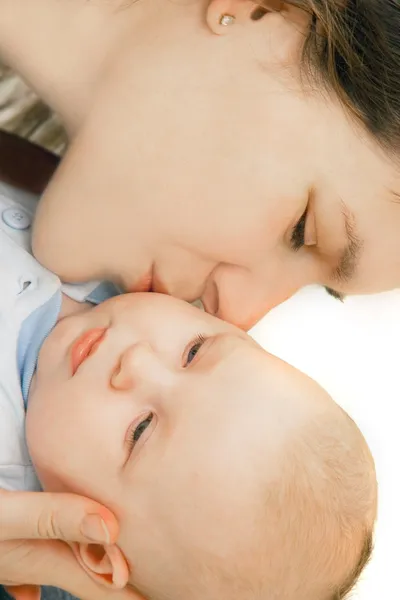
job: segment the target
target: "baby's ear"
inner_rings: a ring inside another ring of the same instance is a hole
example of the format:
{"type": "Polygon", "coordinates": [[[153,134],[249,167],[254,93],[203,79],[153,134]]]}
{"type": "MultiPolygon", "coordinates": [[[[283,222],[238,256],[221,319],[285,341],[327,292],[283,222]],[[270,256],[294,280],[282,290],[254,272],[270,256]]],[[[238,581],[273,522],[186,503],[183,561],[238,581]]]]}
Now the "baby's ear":
{"type": "Polygon", "coordinates": [[[127,585],[129,578],[129,569],[128,564],[122,552],[117,545],[73,543],[71,546],[75,556],[79,563],[88,575],[96,582],[109,588],[118,589],[122,589],[127,585]]]}

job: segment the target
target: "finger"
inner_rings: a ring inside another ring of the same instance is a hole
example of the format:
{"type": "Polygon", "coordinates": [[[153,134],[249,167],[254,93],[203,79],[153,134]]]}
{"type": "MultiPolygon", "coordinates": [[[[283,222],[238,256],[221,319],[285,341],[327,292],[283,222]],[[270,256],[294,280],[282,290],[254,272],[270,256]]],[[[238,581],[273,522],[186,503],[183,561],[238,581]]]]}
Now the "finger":
{"type": "Polygon", "coordinates": [[[109,510],[92,500],[72,494],[54,494],[38,492],[10,492],[0,491],[0,541],[15,539],[56,539],[79,542],[115,543],[119,530],[117,520],[109,510]]]}
{"type": "Polygon", "coordinates": [[[16,600],[40,600],[41,595],[39,586],[24,585],[22,586],[4,586],[9,595],[16,600]]]}
{"type": "Polygon", "coordinates": [[[128,587],[122,590],[111,590],[94,582],[79,565],[71,549],[67,544],[57,541],[40,542],[35,540],[31,545],[31,550],[28,554],[30,562],[34,559],[35,569],[31,572],[30,579],[31,583],[46,585],[60,588],[83,600],[145,600],[142,596],[128,587]],[[36,558],[32,557],[34,553],[36,558]]]}

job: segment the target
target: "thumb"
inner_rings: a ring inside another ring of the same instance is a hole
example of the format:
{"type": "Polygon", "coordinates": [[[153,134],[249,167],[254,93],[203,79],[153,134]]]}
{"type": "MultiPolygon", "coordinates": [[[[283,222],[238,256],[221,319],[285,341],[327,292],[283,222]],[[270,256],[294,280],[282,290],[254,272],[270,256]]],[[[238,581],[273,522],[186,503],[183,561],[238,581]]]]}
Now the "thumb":
{"type": "Polygon", "coordinates": [[[111,544],[115,543],[119,530],[117,520],[111,512],[101,505],[89,499],[73,494],[57,494],[41,492],[11,492],[0,490],[0,541],[20,539],[57,539],[72,542],[93,542],[111,544]]]}

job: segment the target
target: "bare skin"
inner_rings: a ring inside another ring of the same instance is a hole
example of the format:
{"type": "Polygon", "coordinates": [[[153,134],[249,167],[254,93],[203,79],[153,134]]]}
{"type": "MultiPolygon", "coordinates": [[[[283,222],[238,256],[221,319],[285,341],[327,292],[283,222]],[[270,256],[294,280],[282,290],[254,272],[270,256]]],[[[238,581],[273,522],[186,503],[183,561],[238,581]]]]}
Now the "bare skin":
{"type": "MultiPolygon", "coordinates": [[[[69,280],[108,276],[132,289],[146,285],[156,265],[152,285],[184,299],[202,298],[208,311],[247,329],[267,311],[307,283],[320,283],[340,293],[371,292],[400,285],[399,205],[395,200],[400,191],[398,170],[363,130],[358,129],[334,98],[322,97],[319,91],[304,93],[299,83],[299,57],[306,20],[293,7],[254,22],[248,18],[253,6],[244,0],[218,0],[181,3],[152,0],[130,3],[116,1],[0,0],[0,53],[60,115],[68,131],[72,144],[45,194],[36,227],[35,249],[40,260],[69,280]],[[349,231],[357,232],[358,263],[351,274],[336,269],[347,255],[349,231]],[[292,233],[308,207],[303,246],[295,251],[291,242],[292,233]],[[237,18],[232,28],[220,28],[220,15],[234,11],[237,18]]],[[[65,536],[74,540],[87,506],[84,500],[69,514],[65,536]]],[[[42,512],[57,519],[57,510],[31,505],[27,497],[25,509],[31,521],[26,534],[35,529],[42,512]]],[[[2,516],[9,540],[13,538],[12,519],[15,501],[2,495],[2,516]]],[[[25,567],[13,581],[21,583],[21,573],[35,573],[35,583],[49,574],[25,567]]],[[[65,582],[72,567],[67,561],[59,585],[65,582]]],[[[22,537],[18,528],[13,537],[22,537]]],[[[60,515],[66,507],[59,503],[60,515]]]]}
{"type": "Polygon", "coordinates": [[[328,590],[339,589],[357,565],[366,536],[372,532],[376,508],[376,487],[373,460],[356,425],[314,381],[264,350],[239,329],[187,304],[161,294],[125,294],[93,308],[63,306],[61,319],[41,348],[36,377],[31,387],[26,420],[27,439],[33,463],[45,489],[57,492],[74,492],[88,496],[112,508],[121,525],[117,544],[97,546],[74,544],[74,551],[82,567],[101,585],[121,587],[129,582],[146,597],[203,600],[254,600],[276,596],[283,600],[320,600],[328,590]]]}
{"type": "Polygon", "coordinates": [[[1,0],[0,52],[60,115],[71,137],[71,145],[45,194],[36,224],[34,248],[40,260],[69,281],[108,277],[134,291],[158,290],[188,300],[200,297],[208,311],[247,330],[272,307],[306,284],[319,283],[339,294],[371,293],[400,285],[400,248],[399,169],[380,149],[375,141],[346,114],[338,101],[317,89],[305,89],[300,80],[300,56],[308,19],[300,10],[283,4],[283,12],[270,12],[256,22],[249,17],[255,5],[245,0],[199,0],[187,3],[147,0],[140,2],[110,1],[1,0]],[[225,28],[218,23],[222,13],[235,14],[235,24],[225,28]]]}

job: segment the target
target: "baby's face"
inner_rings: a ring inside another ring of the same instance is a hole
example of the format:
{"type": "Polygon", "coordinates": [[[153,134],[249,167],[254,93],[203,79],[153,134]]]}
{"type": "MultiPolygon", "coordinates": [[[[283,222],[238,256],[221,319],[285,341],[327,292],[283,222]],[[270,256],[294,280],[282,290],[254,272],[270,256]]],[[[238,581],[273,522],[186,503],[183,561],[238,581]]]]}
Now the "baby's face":
{"type": "Polygon", "coordinates": [[[251,511],[258,494],[259,478],[279,478],[279,451],[316,402],[326,396],[315,383],[263,350],[246,333],[181,301],[155,294],[134,294],[115,298],[99,306],[61,320],[43,346],[28,406],[27,433],[30,452],[44,487],[52,491],[71,491],[94,498],[113,510],[121,523],[120,546],[140,577],[145,579],[157,570],[183,560],[189,546],[217,548],[221,556],[231,551],[234,531],[245,545],[250,534],[249,520],[241,517],[251,511]]]}

